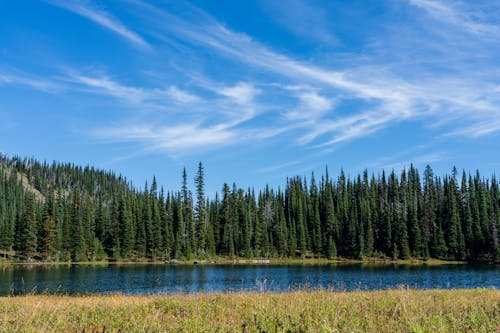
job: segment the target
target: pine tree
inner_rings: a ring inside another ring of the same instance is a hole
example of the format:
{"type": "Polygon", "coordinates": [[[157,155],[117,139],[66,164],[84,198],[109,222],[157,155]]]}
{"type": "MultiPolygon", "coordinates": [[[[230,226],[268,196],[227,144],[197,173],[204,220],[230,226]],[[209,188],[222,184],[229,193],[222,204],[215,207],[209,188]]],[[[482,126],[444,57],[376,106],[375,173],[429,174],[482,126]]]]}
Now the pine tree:
{"type": "Polygon", "coordinates": [[[494,263],[500,256],[500,249],[499,230],[498,230],[500,218],[500,192],[498,184],[495,177],[493,177],[491,182],[490,195],[490,233],[490,249],[491,259],[494,263]]]}
{"type": "Polygon", "coordinates": [[[450,258],[460,260],[465,258],[465,246],[464,239],[460,224],[460,220],[458,212],[457,193],[455,179],[452,178],[448,180],[445,179],[445,193],[447,200],[445,210],[446,212],[445,217],[447,228],[446,238],[447,238],[448,249],[450,258]]]}
{"type": "MultiPolygon", "coordinates": [[[[401,183],[398,187],[398,181],[394,171],[392,171],[389,178],[389,199],[392,204],[392,220],[393,240],[396,247],[399,258],[404,259],[408,259],[410,256],[407,227],[407,214],[406,177],[406,173],[404,170],[401,177],[401,183]]],[[[393,256],[396,256],[396,251],[393,251],[393,256]]]]}
{"type": "Polygon", "coordinates": [[[121,247],[120,238],[121,240],[120,233],[121,235],[120,226],[120,222],[119,218],[120,210],[119,199],[118,194],[114,194],[112,201],[112,209],[110,219],[110,225],[109,229],[107,233],[107,250],[110,256],[113,260],[117,260],[121,258],[121,247]]]}
{"type": "Polygon", "coordinates": [[[424,255],[423,245],[421,233],[418,216],[418,188],[417,177],[416,172],[412,164],[408,173],[408,189],[407,187],[408,201],[407,203],[408,207],[407,215],[408,225],[408,231],[410,243],[410,247],[413,255],[417,257],[423,257],[424,255]]]}
{"type": "MultiPolygon", "coordinates": [[[[152,199],[149,194],[148,186],[146,183],[143,198],[144,198],[143,202],[142,217],[142,223],[144,230],[145,238],[144,236],[145,243],[144,252],[147,257],[152,256],[153,252],[153,226],[152,199]]],[[[137,236],[142,238],[142,234],[137,236]]],[[[138,230],[141,232],[143,230],[138,230]]]]}
{"type": "Polygon", "coordinates": [[[40,252],[44,258],[50,260],[55,252],[56,240],[56,218],[57,208],[55,200],[53,193],[49,196],[45,205],[44,210],[42,225],[42,231],[40,235],[40,252]]]}
{"type": "Polygon", "coordinates": [[[459,196],[460,214],[461,221],[460,221],[462,228],[465,240],[465,244],[467,251],[467,257],[471,259],[472,255],[471,250],[474,245],[473,223],[472,212],[470,205],[470,196],[468,192],[467,183],[467,177],[465,171],[463,171],[459,196]]]}
{"type": "Polygon", "coordinates": [[[71,218],[73,222],[71,230],[71,244],[70,251],[72,260],[79,262],[88,260],[87,255],[87,243],[84,236],[84,230],[82,220],[82,210],[81,193],[74,189],[72,199],[72,211],[71,218]]]}
{"type": "Polygon", "coordinates": [[[35,253],[37,246],[37,226],[35,206],[35,199],[33,194],[27,194],[26,199],[26,203],[23,216],[20,222],[20,228],[19,232],[21,241],[18,249],[22,255],[26,256],[27,260],[30,261],[35,253]]]}
{"type": "Polygon", "coordinates": [[[122,192],[119,199],[118,218],[120,229],[120,236],[121,252],[123,256],[128,258],[132,257],[132,252],[135,246],[135,234],[133,226],[132,215],[130,211],[129,206],[124,194],[122,192]]]}
{"type": "Polygon", "coordinates": [[[332,236],[330,236],[328,242],[328,258],[331,259],[335,258],[337,255],[337,248],[334,240],[332,236]]]}
{"type": "Polygon", "coordinates": [[[189,259],[191,259],[193,255],[193,249],[197,249],[196,238],[196,230],[195,225],[193,219],[193,202],[192,197],[187,185],[187,173],[185,167],[183,170],[182,193],[183,216],[185,224],[185,230],[186,246],[184,252],[185,256],[189,259]]]}
{"type": "Polygon", "coordinates": [[[366,256],[372,256],[374,251],[374,237],[373,222],[374,218],[373,215],[375,203],[375,199],[376,193],[370,189],[370,185],[368,179],[368,173],[366,169],[363,176],[363,192],[365,195],[365,199],[363,203],[364,229],[365,238],[364,239],[364,252],[366,256]]]}
{"type": "Polygon", "coordinates": [[[162,239],[161,224],[162,222],[160,205],[156,196],[152,196],[150,202],[151,206],[152,218],[152,223],[150,229],[150,243],[151,247],[150,249],[151,257],[154,259],[161,254],[162,244],[162,239]]]}
{"type": "Polygon", "coordinates": [[[106,254],[105,252],[102,244],[98,238],[94,238],[92,246],[93,250],[93,254],[92,261],[101,261],[106,259],[106,254]]]}
{"type": "MultiPolygon", "coordinates": [[[[312,249],[317,255],[321,255],[324,251],[323,238],[323,234],[321,221],[320,210],[320,201],[317,187],[314,175],[312,172],[309,194],[310,198],[310,204],[309,208],[310,214],[309,213],[310,226],[312,242],[312,249]]],[[[333,199],[331,205],[333,206],[333,199]]]]}
{"type": "Polygon", "coordinates": [[[0,188],[0,249],[4,249],[4,257],[6,257],[6,252],[12,249],[14,243],[15,225],[15,220],[16,212],[15,207],[12,207],[13,198],[8,198],[9,194],[8,192],[11,186],[1,164],[0,165],[0,175],[1,179],[0,188]],[[6,204],[10,201],[10,205],[6,204]]]}
{"type": "Polygon", "coordinates": [[[184,208],[182,202],[181,194],[179,192],[175,203],[174,208],[175,219],[174,217],[174,234],[176,239],[175,244],[174,252],[175,258],[179,259],[187,255],[187,251],[188,243],[186,227],[184,219],[184,208]]]}
{"type": "Polygon", "coordinates": [[[325,184],[324,215],[324,223],[326,227],[326,234],[323,236],[328,239],[328,253],[330,253],[330,237],[335,244],[335,241],[340,241],[340,227],[335,212],[333,196],[331,186],[331,184],[327,183],[325,184]]]}
{"type": "Polygon", "coordinates": [[[199,161],[197,174],[195,178],[195,182],[197,201],[196,200],[195,213],[196,235],[197,243],[196,254],[201,257],[205,256],[206,252],[206,244],[207,222],[206,210],[205,206],[204,183],[204,170],[203,165],[199,161]]]}
{"type": "Polygon", "coordinates": [[[388,189],[386,181],[385,173],[383,171],[380,185],[379,192],[380,207],[381,211],[379,215],[380,221],[379,223],[380,227],[380,247],[383,253],[387,255],[391,255],[393,251],[392,222],[392,213],[391,206],[389,202],[388,193],[388,189]]]}
{"type": "Polygon", "coordinates": [[[165,203],[165,207],[164,225],[163,233],[164,237],[164,249],[167,255],[167,259],[170,259],[170,257],[174,252],[175,243],[174,230],[174,219],[173,196],[167,193],[167,198],[165,203]]]}

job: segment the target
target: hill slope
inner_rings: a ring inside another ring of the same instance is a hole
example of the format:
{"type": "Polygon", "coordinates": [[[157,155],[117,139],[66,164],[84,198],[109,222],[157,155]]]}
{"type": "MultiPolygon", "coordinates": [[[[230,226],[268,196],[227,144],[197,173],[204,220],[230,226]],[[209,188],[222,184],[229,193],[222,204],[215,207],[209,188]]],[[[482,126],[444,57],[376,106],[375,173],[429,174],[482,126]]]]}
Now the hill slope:
{"type": "Polygon", "coordinates": [[[410,257],[456,260],[497,260],[500,256],[498,231],[500,215],[500,201],[499,184],[495,177],[484,179],[477,172],[473,176],[464,172],[460,180],[455,169],[451,176],[436,177],[428,166],[422,178],[413,166],[398,176],[393,172],[376,177],[365,172],[353,179],[345,178],[343,171],[335,181],[326,175],[317,183],[313,176],[308,184],[301,176],[289,179],[284,190],[267,188],[257,193],[252,189],[246,191],[224,184],[221,194],[209,200],[204,196],[204,176],[201,162],[195,180],[196,189],[194,197],[188,188],[187,176],[184,170],[182,187],[179,191],[159,192],[155,179],[142,191],[133,188],[123,177],[107,171],[61,163],[42,163],[33,159],[9,158],[0,155],[0,249],[7,255],[20,259],[69,260],[81,261],[106,259],[175,258],[184,259],[213,257],[218,255],[234,257],[310,257],[332,258],[338,256],[356,258],[375,256],[406,259],[410,257]]]}

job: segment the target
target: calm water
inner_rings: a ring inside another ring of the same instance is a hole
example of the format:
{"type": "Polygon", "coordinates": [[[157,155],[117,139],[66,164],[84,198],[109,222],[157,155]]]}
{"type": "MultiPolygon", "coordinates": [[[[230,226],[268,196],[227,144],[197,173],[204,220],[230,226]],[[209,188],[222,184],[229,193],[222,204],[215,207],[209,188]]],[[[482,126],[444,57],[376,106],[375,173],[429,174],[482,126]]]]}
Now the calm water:
{"type": "Polygon", "coordinates": [[[82,294],[91,293],[112,293],[121,292],[127,294],[171,293],[218,292],[243,290],[250,291],[283,291],[312,288],[331,288],[335,290],[369,290],[405,287],[426,289],[433,288],[500,288],[500,268],[496,266],[477,266],[463,265],[428,267],[393,266],[339,265],[306,266],[240,265],[113,265],[104,267],[74,266],[16,266],[0,268],[0,295],[39,292],[82,294]]]}

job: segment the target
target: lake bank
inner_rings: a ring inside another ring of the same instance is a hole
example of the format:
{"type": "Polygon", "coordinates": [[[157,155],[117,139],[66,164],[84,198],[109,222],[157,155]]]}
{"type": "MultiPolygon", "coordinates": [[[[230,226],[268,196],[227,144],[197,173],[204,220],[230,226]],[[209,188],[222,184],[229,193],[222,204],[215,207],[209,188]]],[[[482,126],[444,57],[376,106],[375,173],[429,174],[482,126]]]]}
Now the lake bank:
{"type": "MultiPolygon", "coordinates": [[[[89,261],[82,262],[64,261],[32,261],[28,262],[24,261],[4,260],[0,260],[0,267],[3,265],[95,265],[99,266],[108,265],[132,265],[136,264],[169,265],[174,265],[178,264],[183,265],[247,265],[261,265],[265,264],[278,265],[324,265],[347,264],[387,265],[410,265],[415,266],[422,265],[427,266],[450,265],[460,265],[474,263],[465,261],[450,261],[432,258],[426,260],[418,258],[402,259],[395,259],[376,257],[366,257],[362,259],[356,259],[339,257],[334,259],[318,258],[241,258],[215,257],[214,258],[204,259],[178,260],[161,260],[139,259],[133,260],[127,259],[123,260],[89,261]]],[[[490,262],[479,261],[475,263],[485,264],[490,262]]]]}
{"type": "Polygon", "coordinates": [[[456,331],[497,332],[500,325],[500,291],[489,289],[461,290],[413,290],[404,289],[367,292],[298,291],[278,294],[266,293],[202,293],[190,295],[142,296],[109,295],[105,296],[64,296],[34,295],[10,297],[0,297],[0,331],[16,331],[45,332],[52,331],[105,332],[157,332],[259,332],[263,331],[316,332],[346,331],[359,332],[375,331],[394,332],[445,332],[456,331]]]}

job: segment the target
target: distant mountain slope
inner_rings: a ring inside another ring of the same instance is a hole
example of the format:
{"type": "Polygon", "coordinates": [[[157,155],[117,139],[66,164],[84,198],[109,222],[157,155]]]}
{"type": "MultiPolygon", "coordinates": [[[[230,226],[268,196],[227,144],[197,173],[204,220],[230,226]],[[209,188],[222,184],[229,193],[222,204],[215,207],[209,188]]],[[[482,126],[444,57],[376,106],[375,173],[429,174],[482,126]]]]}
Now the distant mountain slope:
{"type": "Polygon", "coordinates": [[[324,258],[347,257],[360,259],[373,256],[396,259],[421,258],[436,258],[450,260],[480,260],[497,261],[500,256],[500,198],[499,183],[495,176],[485,180],[478,172],[472,175],[464,171],[460,177],[454,167],[451,175],[437,177],[428,165],[422,177],[413,166],[397,175],[394,171],[376,176],[366,172],[350,180],[342,171],[336,180],[325,174],[318,183],[312,175],[308,183],[302,176],[288,179],[284,189],[245,190],[224,184],[220,194],[208,200],[204,194],[204,170],[200,162],[195,178],[195,194],[189,190],[187,176],[184,169],[181,190],[165,192],[157,187],[155,179],[141,191],[132,187],[124,178],[111,172],[71,164],[38,162],[34,159],[8,158],[0,155],[0,248],[4,255],[19,260],[69,260],[80,261],[109,259],[116,260],[209,258],[216,256],[239,257],[319,257],[324,258]]]}
{"type": "Polygon", "coordinates": [[[51,191],[55,193],[62,192],[66,198],[73,189],[88,193],[93,197],[103,196],[109,199],[114,191],[119,189],[124,190],[130,189],[125,178],[116,175],[112,172],[100,170],[88,166],[82,167],[67,163],[66,164],[54,162],[50,164],[46,162],[40,162],[32,158],[22,158],[18,157],[8,158],[0,154],[0,168],[5,176],[9,178],[13,173],[19,184],[27,191],[34,194],[37,201],[44,203],[46,197],[51,191]]]}
{"type": "Polygon", "coordinates": [[[14,174],[18,184],[23,187],[25,191],[31,193],[35,196],[36,200],[43,204],[46,200],[45,196],[36,188],[32,185],[31,184],[27,176],[24,174],[14,169],[7,166],[3,168],[3,174],[8,178],[10,178],[12,174],[14,174]]]}

